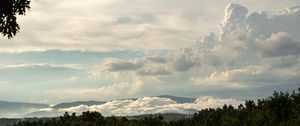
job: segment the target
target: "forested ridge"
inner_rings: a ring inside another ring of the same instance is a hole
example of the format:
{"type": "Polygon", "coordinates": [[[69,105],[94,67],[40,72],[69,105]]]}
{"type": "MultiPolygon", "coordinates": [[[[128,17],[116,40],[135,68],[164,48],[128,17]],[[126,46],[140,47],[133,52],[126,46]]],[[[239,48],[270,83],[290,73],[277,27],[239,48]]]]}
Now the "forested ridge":
{"type": "Polygon", "coordinates": [[[185,118],[178,120],[169,121],[165,121],[161,115],[147,115],[140,119],[129,119],[125,117],[114,117],[116,116],[106,117],[102,116],[101,113],[88,111],[84,112],[80,115],[66,113],[59,118],[55,118],[47,120],[29,121],[21,121],[12,126],[300,126],[300,93],[299,95],[300,87],[297,91],[293,91],[292,93],[286,92],[274,92],[272,96],[262,99],[256,101],[248,100],[243,104],[241,104],[237,107],[233,107],[232,105],[225,105],[220,108],[212,108],[204,109],[195,114],[190,118],[185,118]]]}

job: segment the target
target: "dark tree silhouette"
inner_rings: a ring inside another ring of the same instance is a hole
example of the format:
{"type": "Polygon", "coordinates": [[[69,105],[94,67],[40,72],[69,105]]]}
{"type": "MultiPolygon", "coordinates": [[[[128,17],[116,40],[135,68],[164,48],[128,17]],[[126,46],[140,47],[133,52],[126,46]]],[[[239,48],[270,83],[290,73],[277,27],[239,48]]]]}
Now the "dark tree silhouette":
{"type": "Polygon", "coordinates": [[[17,15],[25,15],[26,10],[29,10],[30,8],[30,0],[0,0],[0,32],[3,36],[7,36],[10,39],[16,35],[20,28],[19,24],[17,22],[17,15]]]}

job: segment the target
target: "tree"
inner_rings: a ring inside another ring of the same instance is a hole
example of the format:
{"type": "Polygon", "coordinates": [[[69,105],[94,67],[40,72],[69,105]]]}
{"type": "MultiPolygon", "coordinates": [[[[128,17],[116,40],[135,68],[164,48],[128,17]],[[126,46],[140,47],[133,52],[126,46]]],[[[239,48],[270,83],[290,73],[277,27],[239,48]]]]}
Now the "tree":
{"type": "Polygon", "coordinates": [[[20,28],[19,24],[17,22],[17,15],[25,15],[26,10],[29,10],[30,8],[30,0],[0,0],[0,32],[3,36],[7,36],[10,39],[14,37],[19,30],[20,28]]]}

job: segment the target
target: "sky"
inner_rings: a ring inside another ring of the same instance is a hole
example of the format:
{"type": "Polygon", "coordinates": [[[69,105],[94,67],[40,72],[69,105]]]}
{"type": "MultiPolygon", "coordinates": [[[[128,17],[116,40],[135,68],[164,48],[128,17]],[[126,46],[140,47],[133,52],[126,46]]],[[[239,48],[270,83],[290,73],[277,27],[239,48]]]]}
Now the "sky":
{"type": "Polygon", "coordinates": [[[209,0],[121,0],[39,0],[31,2],[31,9],[23,16],[18,16],[18,21],[21,27],[20,31],[11,41],[5,37],[0,37],[0,100],[32,102],[53,104],[61,102],[81,100],[107,100],[160,95],[166,94],[170,95],[191,97],[208,96],[214,96],[223,98],[248,99],[262,98],[271,95],[274,90],[296,90],[300,84],[300,0],[262,0],[258,1],[250,0],[209,0]]]}

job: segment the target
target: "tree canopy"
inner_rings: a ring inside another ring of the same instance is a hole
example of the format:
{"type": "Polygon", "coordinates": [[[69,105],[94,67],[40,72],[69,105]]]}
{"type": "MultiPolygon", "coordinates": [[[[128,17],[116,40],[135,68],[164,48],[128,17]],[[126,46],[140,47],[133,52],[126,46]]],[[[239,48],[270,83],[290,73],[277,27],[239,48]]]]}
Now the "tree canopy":
{"type": "Polygon", "coordinates": [[[0,0],[0,32],[3,36],[7,36],[10,39],[14,37],[19,30],[20,28],[19,24],[17,22],[17,15],[25,15],[26,10],[29,10],[30,8],[30,0],[0,0]]]}

